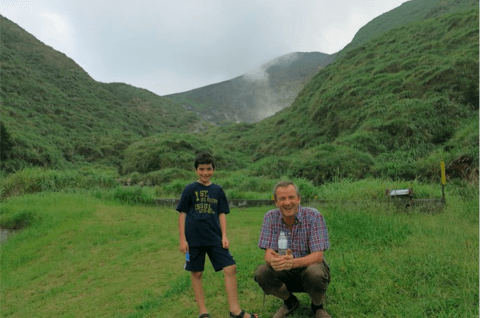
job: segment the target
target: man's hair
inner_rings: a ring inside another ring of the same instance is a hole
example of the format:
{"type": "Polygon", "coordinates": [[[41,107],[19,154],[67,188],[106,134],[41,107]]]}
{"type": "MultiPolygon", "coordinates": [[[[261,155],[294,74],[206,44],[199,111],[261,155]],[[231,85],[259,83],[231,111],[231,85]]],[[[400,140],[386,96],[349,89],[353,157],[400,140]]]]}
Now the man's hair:
{"type": "Polygon", "coordinates": [[[282,187],[287,187],[291,185],[293,185],[295,189],[296,193],[298,197],[301,197],[300,194],[299,190],[296,184],[295,184],[291,181],[283,180],[279,182],[274,186],[273,191],[274,200],[275,200],[276,202],[277,198],[276,192],[278,188],[282,187]]]}
{"type": "Polygon", "coordinates": [[[196,170],[200,164],[212,164],[213,169],[215,169],[215,162],[213,156],[212,156],[208,153],[201,153],[197,155],[197,156],[194,163],[195,169],[196,170]]]}

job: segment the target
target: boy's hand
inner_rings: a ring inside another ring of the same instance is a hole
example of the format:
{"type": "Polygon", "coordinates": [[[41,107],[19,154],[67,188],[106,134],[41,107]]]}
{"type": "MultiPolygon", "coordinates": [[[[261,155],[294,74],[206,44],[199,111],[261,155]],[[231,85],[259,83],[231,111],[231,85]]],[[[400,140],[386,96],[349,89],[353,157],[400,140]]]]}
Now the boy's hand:
{"type": "Polygon", "coordinates": [[[185,239],[185,241],[181,241],[180,244],[180,251],[184,254],[186,254],[189,249],[188,243],[185,239]]]}
{"type": "Polygon", "coordinates": [[[222,246],[224,249],[228,249],[229,247],[229,242],[227,238],[228,237],[222,237],[222,246]]]}

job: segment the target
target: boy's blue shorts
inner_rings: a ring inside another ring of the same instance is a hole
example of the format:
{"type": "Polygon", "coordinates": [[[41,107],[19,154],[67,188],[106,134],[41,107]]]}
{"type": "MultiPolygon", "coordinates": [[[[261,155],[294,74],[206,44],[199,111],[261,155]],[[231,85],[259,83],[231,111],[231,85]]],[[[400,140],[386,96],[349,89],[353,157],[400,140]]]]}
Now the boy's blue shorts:
{"type": "Polygon", "coordinates": [[[221,270],[225,267],[236,264],[234,258],[230,253],[228,249],[225,249],[220,246],[209,246],[205,247],[189,247],[189,260],[190,261],[186,260],[185,265],[185,270],[195,272],[204,272],[205,254],[208,254],[210,260],[216,272],[221,270]]]}

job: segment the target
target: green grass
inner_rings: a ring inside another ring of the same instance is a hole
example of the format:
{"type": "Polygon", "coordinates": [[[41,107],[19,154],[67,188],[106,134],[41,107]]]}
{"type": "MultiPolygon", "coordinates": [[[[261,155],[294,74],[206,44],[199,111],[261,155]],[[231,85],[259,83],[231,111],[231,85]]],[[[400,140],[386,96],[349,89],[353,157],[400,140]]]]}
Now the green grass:
{"type": "MultiPolygon", "coordinates": [[[[188,274],[183,270],[184,256],[178,251],[178,235],[177,214],[173,208],[136,205],[123,205],[113,200],[96,198],[86,194],[52,193],[39,193],[6,199],[2,202],[0,224],[3,228],[18,224],[26,227],[1,245],[1,317],[191,317],[196,315],[196,306],[188,274]]],[[[447,204],[443,210],[428,214],[416,209],[402,210],[382,202],[384,187],[413,186],[421,195],[430,196],[439,192],[438,186],[418,183],[397,184],[391,181],[365,180],[357,182],[330,183],[320,188],[320,193],[338,202],[315,205],[326,217],[332,247],[325,255],[332,269],[332,281],[328,291],[328,312],[337,317],[476,317],[479,313],[478,300],[479,224],[478,186],[447,185],[447,204]],[[352,204],[345,200],[359,200],[352,204]]],[[[258,312],[264,317],[270,317],[282,303],[269,295],[263,309],[263,294],[252,278],[256,266],[263,262],[263,252],[256,246],[264,213],[271,207],[233,209],[227,220],[231,251],[237,261],[239,300],[242,307],[258,312]]],[[[208,308],[214,316],[228,316],[228,306],[221,273],[215,273],[207,260],[204,285],[208,308]]],[[[309,301],[306,295],[300,294],[301,306],[295,317],[308,317],[309,301]]]]}

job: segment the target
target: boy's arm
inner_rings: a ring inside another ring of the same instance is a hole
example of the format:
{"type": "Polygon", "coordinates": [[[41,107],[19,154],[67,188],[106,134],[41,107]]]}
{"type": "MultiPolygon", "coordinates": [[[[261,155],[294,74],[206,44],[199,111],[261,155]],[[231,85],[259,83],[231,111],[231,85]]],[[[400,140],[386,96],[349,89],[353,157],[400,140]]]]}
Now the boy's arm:
{"type": "Polygon", "coordinates": [[[220,213],[219,216],[219,221],[222,234],[222,246],[223,248],[228,249],[229,247],[229,242],[227,238],[227,231],[226,218],[226,214],[224,213],[220,213]]]}
{"type": "Polygon", "coordinates": [[[179,233],[180,249],[182,253],[186,254],[186,253],[189,249],[185,234],[185,223],[186,213],[184,212],[179,212],[179,233]]]}

